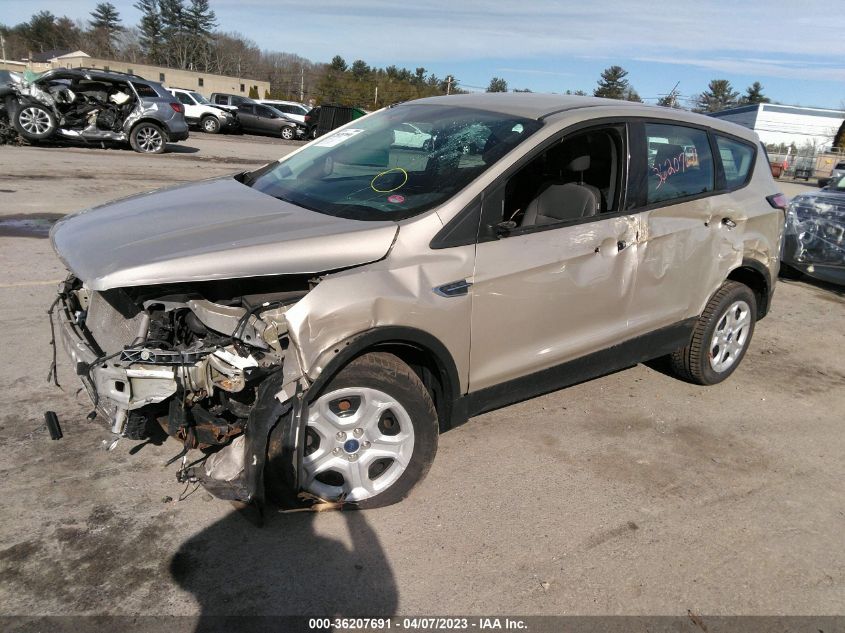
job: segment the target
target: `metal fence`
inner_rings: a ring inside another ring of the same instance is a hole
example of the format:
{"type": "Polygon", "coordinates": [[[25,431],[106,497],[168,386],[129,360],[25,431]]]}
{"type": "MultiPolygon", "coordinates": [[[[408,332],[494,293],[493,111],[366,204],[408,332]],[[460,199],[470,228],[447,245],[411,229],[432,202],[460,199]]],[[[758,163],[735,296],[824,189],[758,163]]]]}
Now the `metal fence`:
{"type": "Polygon", "coordinates": [[[787,150],[783,148],[766,148],[770,162],[773,166],[781,166],[781,177],[804,179],[823,179],[828,177],[836,164],[840,162],[845,162],[845,149],[836,147],[815,147],[810,145],[794,150],[787,150]]]}

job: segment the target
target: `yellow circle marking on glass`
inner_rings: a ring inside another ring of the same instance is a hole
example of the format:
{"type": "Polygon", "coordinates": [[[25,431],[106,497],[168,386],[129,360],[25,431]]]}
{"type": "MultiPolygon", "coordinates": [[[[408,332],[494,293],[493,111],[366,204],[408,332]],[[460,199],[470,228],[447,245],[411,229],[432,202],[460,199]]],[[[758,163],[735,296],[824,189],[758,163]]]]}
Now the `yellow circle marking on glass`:
{"type": "Polygon", "coordinates": [[[373,178],[370,184],[371,188],[376,192],[381,193],[390,193],[399,189],[407,183],[408,179],[408,172],[402,168],[395,167],[379,173],[373,178]],[[385,190],[378,189],[375,185],[376,180],[385,175],[397,171],[401,172],[404,176],[404,180],[397,186],[391,189],[385,190]]]}

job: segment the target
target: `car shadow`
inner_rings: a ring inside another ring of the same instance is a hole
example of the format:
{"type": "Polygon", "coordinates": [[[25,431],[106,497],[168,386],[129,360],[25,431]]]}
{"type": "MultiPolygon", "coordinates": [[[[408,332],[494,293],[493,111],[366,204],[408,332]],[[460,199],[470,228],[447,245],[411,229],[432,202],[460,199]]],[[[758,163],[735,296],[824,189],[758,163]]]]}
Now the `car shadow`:
{"type": "Polygon", "coordinates": [[[828,292],[841,297],[845,297],[845,286],[839,285],[814,278],[806,274],[802,274],[798,279],[787,279],[782,277],[778,279],[778,283],[793,284],[802,284],[810,286],[822,291],[828,292]]]}
{"type": "Polygon", "coordinates": [[[180,144],[176,144],[168,143],[165,149],[165,153],[182,154],[191,154],[196,153],[200,151],[200,149],[192,146],[188,146],[180,144]]]}
{"type": "MultiPolygon", "coordinates": [[[[324,513],[308,512],[275,514],[271,511],[262,528],[257,528],[237,512],[233,512],[184,542],[170,561],[170,573],[178,585],[193,595],[199,605],[200,617],[196,631],[207,631],[222,623],[221,616],[299,616],[388,617],[395,614],[398,604],[398,592],[393,572],[376,534],[370,526],[364,512],[345,511],[330,517],[324,513]],[[345,525],[350,545],[320,533],[318,522],[334,525],[340,516],[345,525]]],[[[230,630],[250,629],[239,624],[230,630]]]]}

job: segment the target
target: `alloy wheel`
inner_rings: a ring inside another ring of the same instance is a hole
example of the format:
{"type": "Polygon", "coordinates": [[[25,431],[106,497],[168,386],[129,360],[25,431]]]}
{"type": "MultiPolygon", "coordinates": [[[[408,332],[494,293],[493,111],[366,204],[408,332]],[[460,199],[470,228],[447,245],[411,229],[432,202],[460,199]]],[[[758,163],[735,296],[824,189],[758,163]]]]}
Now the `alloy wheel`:
{"type": "Polygon", "coordinates": [[[739,300],[732,303],[719,319],[710,342],[709,349],[710,366],[716,373],[721,373],[732,367],[739,357],[747,343],[751,322],[751,312],[750,307],[745,301],[739,300]]]}
{"type": "Polygon", "coordinates": [[[154,153],[158,151],[164,143],[164,138],[159,130],[151,126],[144,126],[138,130],[136,138],[138,146],[143,152],[154,153]]]}
{"type": "Polygon", "coordinates": [[[19,123],[24,130],[35,135],[40,135],[46,133],[51,128],[51,123],[49,115],[42,108],[29,107],[23,109],[19,115],[19,123]]]}

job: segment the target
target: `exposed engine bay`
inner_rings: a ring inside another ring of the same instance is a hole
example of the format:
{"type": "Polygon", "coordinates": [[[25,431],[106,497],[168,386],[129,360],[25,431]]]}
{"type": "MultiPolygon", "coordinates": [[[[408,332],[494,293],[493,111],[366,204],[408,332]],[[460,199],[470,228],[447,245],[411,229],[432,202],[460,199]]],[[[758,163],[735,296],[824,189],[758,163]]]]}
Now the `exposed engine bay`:
{"type": "MultiPolygon", "coordinates": [[[[115,438],[142,440],[161,430],[183,443],[185,455],[189,449],[199,449],[210,455],[244,434],[260,385],[271,375],[282,371],[286,355],[290,353],[285,312],[308,292],[309,280],[297,278],[290,281],[291,290],[265,292],[266,281],[237,280],[241,294],[229,296],[234,290],[232,282],[205,282],[109,290],[93,292],[72,276],[62,284],[57,302],[62,342],[75,363],[75,368],[96,407],[89,417],[105,418],[115,438]]],[[[223,475],[207,473],[230,481],[243,474],[243,441],[225,463],[218,458],[212,462],[222,468],[223,475]],[[241,464],[232,472],[230,463],[241,464]]]]}
{"type": "MultiPolygon", "coordinates": [[[[58,138],[92,141],[130,142],[137,151],[142,151],[133,144],[132,133],[137,123],[145,120],[152,125],[159,136],[167,135],[169,141],[187,139],[187,126],[183,120],[184,106],[172,101],[171,95],[161,86],[134,75],[88,69],[70,69],[58,68],[41,73],[0,71],[0,119],[5,119],[21,138],[29,142],[58,138]]],[[[142,149],[148,153],[152,148],[142,149]]]]}
{"type": "Polygon", "coordinates": [[[46,95],[42,90],[41,100],[48,103],[47,95],[52,98],[54,107],[61,117],[60,126],[74,130],[93,130],[117,132],[121,131],[123,123],[135,106],[136,99],[132,90],[128,84],[107,84],[94,81],[76,81],[70,83],[56,82],[49,87],[46,95]]]}

